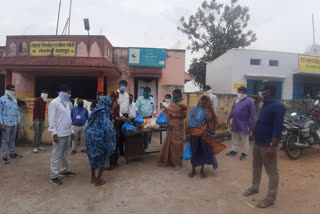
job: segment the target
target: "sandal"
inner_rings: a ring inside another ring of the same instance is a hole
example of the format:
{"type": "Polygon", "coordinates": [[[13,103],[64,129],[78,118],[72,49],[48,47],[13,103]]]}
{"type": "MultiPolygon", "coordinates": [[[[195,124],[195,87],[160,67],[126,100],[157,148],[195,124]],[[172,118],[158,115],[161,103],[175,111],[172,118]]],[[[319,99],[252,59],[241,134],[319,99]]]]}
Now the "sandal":
{"type": "Polygon", "coordinates": [[[247,197],[258,193],[259,192],[253,189],[254,188],[250,188],[244,192],[243,195],[247,197]]]}
{"type": "Polygon", "coordinates": [[[274,204],[274,202],[272,202],[266,199],[262,200],[257,206],[259,208],[266,208],[274,204]]]}

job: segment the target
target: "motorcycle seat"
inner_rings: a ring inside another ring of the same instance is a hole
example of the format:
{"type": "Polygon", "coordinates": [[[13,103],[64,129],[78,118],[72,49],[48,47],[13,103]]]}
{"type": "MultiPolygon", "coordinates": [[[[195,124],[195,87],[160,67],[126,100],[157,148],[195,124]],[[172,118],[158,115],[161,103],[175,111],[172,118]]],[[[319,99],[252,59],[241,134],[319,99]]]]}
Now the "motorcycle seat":
{"type": "Polygon", "coordinates": [[[304,129],[305,125],[306,124],[300,124],[294,123],[292,124],[300,129],[304,129]]]}

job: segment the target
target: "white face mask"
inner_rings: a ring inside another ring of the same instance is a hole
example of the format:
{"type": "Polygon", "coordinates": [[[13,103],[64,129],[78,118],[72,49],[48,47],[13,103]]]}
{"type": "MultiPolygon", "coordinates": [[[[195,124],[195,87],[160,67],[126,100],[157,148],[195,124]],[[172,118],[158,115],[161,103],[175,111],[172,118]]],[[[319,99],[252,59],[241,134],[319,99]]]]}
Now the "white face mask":
{"type": "Polygon", "coordinates": [[[246,97],[248,96],[245,94],[238,93],[238,100],[241,100],[245,98],[246,97]]]}
{"type": "Polygon", "coordinates": [[[46,93],[41,93],[41,97],[44,102],[47,102],[48,94],[46,93]]]}
{"type": "Polygon", "coordinates": [[[170,103],[171,101],[171,99],[165,99],[166,104],[167,103],[170,103]]]}
{"type": "Polygon", "coordinates": [[[15,99],[16,97],[16,92],[14,91],[9,90],[5,90],[5,94],[8,95],[11,99],[15,99]]]}
{"type": "Polygon", "coordinates": [[[260,90],[258,93],[258,94],[261,99],[265,98],[263,96],[263,94],[260,90]]]}

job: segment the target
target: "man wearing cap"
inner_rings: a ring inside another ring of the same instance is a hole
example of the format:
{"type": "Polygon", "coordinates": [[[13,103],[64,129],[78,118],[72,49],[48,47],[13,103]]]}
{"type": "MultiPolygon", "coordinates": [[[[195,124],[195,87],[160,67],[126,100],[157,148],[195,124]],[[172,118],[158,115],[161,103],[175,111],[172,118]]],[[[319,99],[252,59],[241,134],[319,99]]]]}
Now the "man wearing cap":
{"type": "MultiPolygon", "coordinates": [[[[126,88],[128,84],[126,80],[121,80],[119,83],[119,87],[118,91],[119,93],[119,97],[117,100],[118,103],[120,107],[120,117],[123,117],[128,118],[129,108],[129,95],[126,91],[126,88]]],[[[124,135],[121,130],[122,127],[125,122],[125,120],[121,120],[120,124],[119,141],[119,151],[120,155],[122,155],[124,154],[123,143],[125,138],[124,135]]]]}
{"type": "Polygon", "coordinates": [[[228,124],[232,118],[232,148],[230,152],[225,155],[234,157],[233,156],[237,155],[240,143],[241,145],[242,143],[244,148],[239,160],[246,160],[249,152],[249,130],[253,129],[254,124],[255,114],[255,106],[252,100],[247,97],[247,89],[244,87],[239,87],[238,90],[238,97],[233,106],[228,119],[228,124]]]}

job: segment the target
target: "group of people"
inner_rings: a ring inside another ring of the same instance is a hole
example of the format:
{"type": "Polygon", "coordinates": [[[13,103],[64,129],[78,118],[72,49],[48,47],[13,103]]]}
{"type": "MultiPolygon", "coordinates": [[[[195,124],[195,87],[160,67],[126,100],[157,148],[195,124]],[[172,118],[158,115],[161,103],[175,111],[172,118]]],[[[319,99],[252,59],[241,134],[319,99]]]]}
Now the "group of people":
{"type": "MultiPolygon", "coordinates": [[[[250,196],[258,193],[262,174],[262,167],[264,167],[269,178],[269,190],[266,198],[258,204],[258,208],[265,208],[270,206],[276,201],[279,181],[279,176],[277,162],[277,147],[280,142],[284,117],[286,109],[282,103],[274,98],[276,91],[275,87],[269,83],[263,83],[260,88],[259,93],[260,98],[264,103],[259,112],[258,120],[255,122],[255,105],[251,99],[247,96],[247,89],[243,87],[238,88],[238,97],[233,106],[229,116],[228,121],[232,120],[232,149],[225,155],[233,157],[237,155],[240,143],[244,148],[239,160],[246,160],[249,152],[249,133],[253,131],[255,142],[253,149],[253,171],[252,186],[243,193],[244,196],[250,196]]],[[[167,134],[160,155],[160,162],[167,166],[182,167],[183,150],[186,137],[192,152],[192,156],[191,160],[192,170],[189,175],[190,179],[196,175],[196,167],[201,166],[200,173],[200,177],[205,178],[204,165],[212,165],[215,170],[219,166],[215,155],[222,151],[225,147],[215,140],[215,132],[219,128],[219,124],[216,113],[218,108],[213,104],[217,103],[217,97],[211,93],[211,88],[207,88],[209,91],[200,96],[198,104],[194,106],[189,114],[189,119],[188,126],[185,134],[181,130],[185,129],[185,124],[184,120],[187,114],[187,106],[181,101],[181,91],[176,89],[172,94],[173,98],[171,103],[167,106],[163,105],[164,112],[168,121],[167,134]]]]}
{"type": "MultiPolygon", "coordinates": [[[[126,93],[127,82],[121,79],[118,91],[113,91],[109,96],[99,93],[96,101],[92,103],[90,116],[84,105],[83,99],[78,99],[76,107],[70,108],[71,88],[66,85],[62,85],[58,96],[50,102],[48,111],[49,129],[53,141],[50,166],[51,170],[50,177],[50,182],[57,186],[62,184],[60,177],[77,175],[69,169],[68,161],[69,149],[72,141],[72,154],[76,154],[79,144],[81,152],[86,152],[91,166],[91,183],[98,186],[106,183],[102,177],[104,169],[112,169],[117,166],[119,155],[124,155],[124,135],[120,129],[126,121],[132,121],[139,113],[145,118],[154,118],[157,112],[155,102],[149,87],[145,87],[143,93],[134,104],[133,95],[126,93]]],[[[239,160],[244,160],[248,157],[249,149],[249,132],[253,130],[255,141],[253,148],[253,173],[252,186],[242,194],[248,196],[258,193],[261,178],[262,168],[264,166],[269,177],[269,192],[267,197],[257,205],[262,208],[272,205],[276,199],[279,180],[277,164],[277,146],[280,140],[285,108],[278,100],[274,99],[275,89],[272,85],[265,83],[260,88],[259,95],[264,103],[260,111],[258,119],[255,123],[255,106],[252,100],[247,97],[247,89],[241,86],[238,90],[238,97],[233,106],[229,118],[229,122],[232,118],[232,149],[226,156],[236,156],[240,143],[245,146],[239,160]]],[[[203,179],[207,176],[204,170],[204,165],[212,165],[214,170],[219,166],[215,155],[226,149],[224,145],[215,140],[215,133],[219,128],[219,122],[217,118],[218,104],[218,99],[212,92],[210,86],[206,86],[204,93],[200,97],[198,104],[190,110],[187,128],[185,122],[189,110],[183,101],[181,89],[174,89],[171,94],[167,94],[161,108],[168,121],[166,136],[160,154],[160,162],[165,166],[182,167],[183,161],[184,144],[187,140],[192,152],[190,179],[196,175],[196,168],[200,166],[200,175],[203,179]]],[[[20,124],[20,117],[15,94],[15,89],[14,85],[8,85],[5,94],[0,100],[0,126],[2,133],[2,163],[8,163],[8,146],[10,158],[23,157],[14,151],[15,147],[15,135],[20,124]]],[[[47,91],[43,90],[40,97],[35,100],[33,118],[35,133],[33,151],[36,153],[44,149],[40,144],[42,135],[44,130],[45,112],[48,95],[47,91]]],[[[147,145],[151,136],[146,136],[147,145]]]]}

